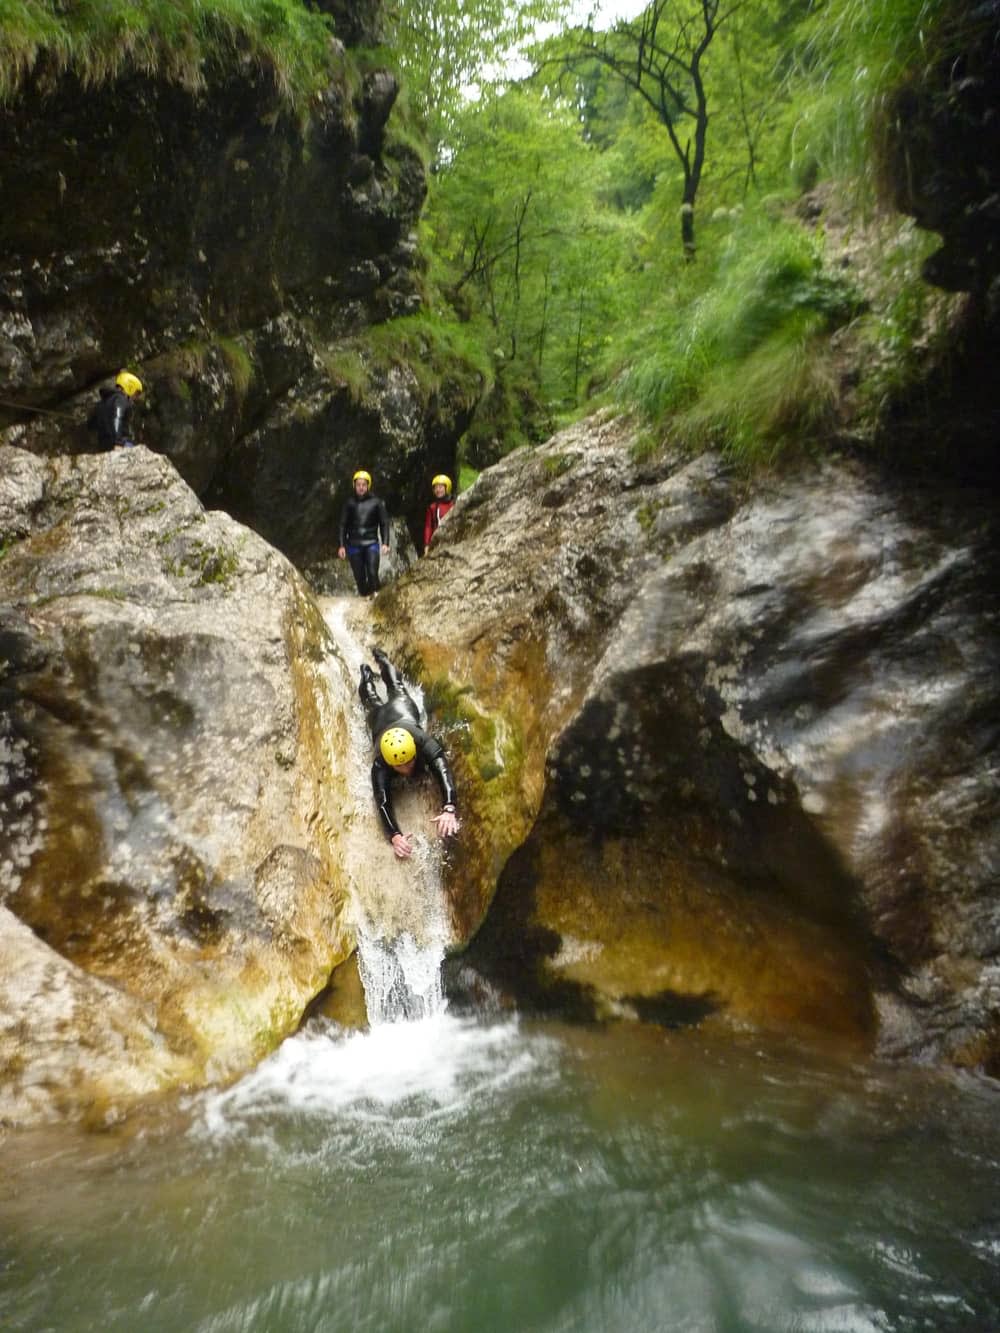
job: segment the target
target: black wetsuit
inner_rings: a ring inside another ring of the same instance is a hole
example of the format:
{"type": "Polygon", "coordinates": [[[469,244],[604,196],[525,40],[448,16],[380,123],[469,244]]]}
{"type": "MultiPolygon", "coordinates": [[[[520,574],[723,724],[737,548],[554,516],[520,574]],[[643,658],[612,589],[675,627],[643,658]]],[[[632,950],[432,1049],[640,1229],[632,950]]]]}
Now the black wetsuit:
{"type": "Polygon", "coordinates": [[[96,431],[99,444],[102,450],[110,450],[116,447],[131,447],[131,424],[132,402],[128,395],[116,385],[112,388],[102,387],[100,391],[100,400],[93,410],[87,422],[88,427],[96,431]]]}
{"type": "Polygon", "coordinates": [[[389,521],[384,501],[369,493],[361,497],[354,495],[347,500],[341,513],[338,546],[345,548],[360,595],[367,596],[379,591],[380,545],[389,546],[389,521]]]}
{"type": "Polygon", "coordinates": [[[443,745],[420,726],[417,705],[407,691],[397,670],[386,658],[379,656],[379,664],[388,697],[384,703],[378,692],[373,672],[363,671],[359,694],[367,713],[377,752],[371,771],[373,792],[381,821],[390,839],[401,831],[395,819],[391,796],[391,784],[397,773],[381,756],[378,746],[383,733],[391,727],[402,725],[413,736],[416,746],[416,763],[414,774],[426,771],[432,772],[441,790],[444,805],[456,806],[456,789],[443,745]]]}

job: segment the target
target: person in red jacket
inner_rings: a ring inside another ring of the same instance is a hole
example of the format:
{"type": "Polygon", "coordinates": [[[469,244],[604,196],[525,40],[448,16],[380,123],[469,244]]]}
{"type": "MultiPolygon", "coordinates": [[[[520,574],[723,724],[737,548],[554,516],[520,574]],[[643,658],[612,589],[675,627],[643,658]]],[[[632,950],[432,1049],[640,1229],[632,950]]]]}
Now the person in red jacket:
{"type": "Polygon", "coordinates": [[[452,491],[452,481],[447,475],[439,474],[432,479],[433,502],[426,509],[424,531],[424,554],[426,557],[433,536],[441,522],[454,505],[451,495],[452,491]]]}

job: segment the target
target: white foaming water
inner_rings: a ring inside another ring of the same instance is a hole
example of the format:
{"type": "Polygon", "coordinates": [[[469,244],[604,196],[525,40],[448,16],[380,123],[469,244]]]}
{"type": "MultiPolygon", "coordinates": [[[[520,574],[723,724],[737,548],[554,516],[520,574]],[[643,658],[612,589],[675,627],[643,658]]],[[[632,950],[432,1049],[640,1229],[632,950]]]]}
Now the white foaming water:
{"type": "Polygon", "coordinates": [[[409,933],[389,943],[359,930],[357,936],[359,973],[363,984],[369,1021],[373,1027],[398,1020],[417,1020],[431,1017],[445,1010],[441,974],[445,945],[420,946],[409,933]]]}
{"type": "Polygon", "coordinates": [[[348,1032],[326,1022],[289,1039],[254,1071],[228,1090],[198,1098],[195,1131],[218,1140],[240,1135],[257,1123],[269,1126],[304,1114],[326,1121],[385,1128],[464,1115],[505,1087],[530,1081],[536,1087],[554,1064],[551,1041],[543,1037],[524,1038],[514,1020],[487,1025],[441,1013],[418,1021],[385,1023],[366,1032],[348,1032]]]}

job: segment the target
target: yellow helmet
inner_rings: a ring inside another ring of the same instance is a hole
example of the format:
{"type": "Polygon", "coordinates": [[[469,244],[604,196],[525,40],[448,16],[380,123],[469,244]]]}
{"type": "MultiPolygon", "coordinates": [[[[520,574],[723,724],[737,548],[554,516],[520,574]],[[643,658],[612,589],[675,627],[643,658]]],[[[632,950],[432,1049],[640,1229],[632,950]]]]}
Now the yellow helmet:
{"type": "Polygon", "coordinates": [[[404,728],[399,726],[387,729],[382,735],[380,741],[380,750],[382,757],[386,763],[393,767],[398,767],[408,763],[416,757],[416,743],[411,733],[404,728]]]}
{"type": "Polygon", "coordinates": [[[366,481],[370,487],[372,483],[372,478],[370,473],[364,470],[357,470],[352,477],[352,483],[356,482],[360,479],[366,481]]]}
{"type": "Polygon", "coordinates": [[[452,481],[447,475],[439,474],[432,479],[432,488],[440,484],[446,488],[446,494],[450,496],[452,491],[452,481]]]}
{"type": "Polygon", "coordinates": [[[120,388],[131,398],[144,391],[142,383],[137,376],[126,370],[122,370],[116,377],[115,383],[120,388]]]}

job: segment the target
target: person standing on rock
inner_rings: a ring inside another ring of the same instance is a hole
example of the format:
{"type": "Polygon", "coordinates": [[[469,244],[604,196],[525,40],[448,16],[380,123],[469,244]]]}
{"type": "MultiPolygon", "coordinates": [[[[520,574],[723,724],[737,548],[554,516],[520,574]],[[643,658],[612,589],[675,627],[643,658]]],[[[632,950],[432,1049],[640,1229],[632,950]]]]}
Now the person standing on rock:
{"type": "Polygon", "coordinates": [[[118,447],[132,448],[136,446],[131,438],[132,411],[134,402],[143,393],[143,386],[139,378],[130,371],[123,370],[118,373],[113,387],[103,386],[100,390],[100,400],[93,410],[87,422],[88,428],[96,432],[100,448],[106,452],[118,447]]]}
{"type": "Polygon", "coordinates": [[[406,859],[412,855],[412,835],[403,833],[395,819],[391,791],[393,781],[398,777],[407,777],[427,771],[433,773],[442,794],[442,809],[432,820],[441,838],[454,835],[460,827],[456,812],[456,788],[443,745],[421,727],[419,710],[396,668],[380,648],[373,651],[388,697],[383,703],[377,687],[375,674],[367,663],[362,665],[359,695],[366,712],[377,751],[371,772],[373,790],[380,819],[397,858],[406,859]]]}
{"type": "Polygon", "coordinates": [[[433,478],[432,483],[433,500],[426,510],[424,530],[424,555],[427,555],[433,536],[441,522],[454,506],[451,478],[446,475],[440,474],[433,478]]]}
{"type": "Polygon", "coordinates": [[[371,492],[372,477],[367,471],[359,470],[352,476],[354,495],[345,503],[340,516],[338,558],[349,560],[359,594],[363,597],[373,596],[379,589],[380,556],[389,552],[389,522],[385,503],[371,492]]]}

